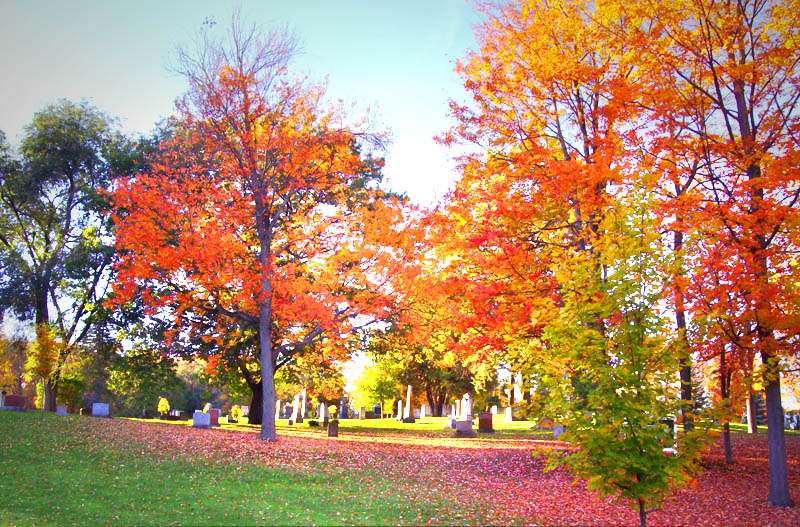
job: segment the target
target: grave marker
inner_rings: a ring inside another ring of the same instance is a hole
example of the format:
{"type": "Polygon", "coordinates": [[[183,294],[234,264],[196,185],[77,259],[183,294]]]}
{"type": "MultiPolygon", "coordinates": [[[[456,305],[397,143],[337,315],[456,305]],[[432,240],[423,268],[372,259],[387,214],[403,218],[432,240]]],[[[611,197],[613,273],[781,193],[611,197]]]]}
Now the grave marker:
{"type": "Polygon", "coordinates": [[[493,417],[491,413],[487,412],[480,412],[478,415],[478,432],[483,433],[494,433],[493,424],[493,417]]]}
{"type": "Polygon", "coordinates": [[[208,413],[210,418],[210,426],[213,427],[219,427],[220,409],[215,408],[211,408],[208,413]]]}
{"type": "Polygon", "coordinates": [[[63,405],[57,405],[55,413],[55,415],[60,416],[66,416],[67,414],[67,407],[63,405]]]}
{"type": "Polygon", "coordinates": [[[196,428],[207,429],[211,429],[210,414],[203,412],[200,410],[196,410],[193,415],[193,421],[192,426],[196,428]]]}
{"type": "Polygon", "coordinates": [[[473,418],[472,411],[472,401],[470,393],[466,393],[462,398],[461,403],[461,407],[460,420],[467,420],[471,422],[473,418]]]}
{"type": "Polygon", "coordinates": [[[92,404],[91,416],[96,417],[109,417],[109,407],[108,403],[98,403],[96,402],[92,404]]]}
{"type": "Polygon", "coordinates": [[[473,424],[471,420],[461,420],[456,422],[455,433],[455,437],[475,437],[475,433],[472,428],[473,424]]]}
{"type": "Polygon", "coordinates": [[[408,418],[412,416],[411,410],[411,406],[412,388],[410,384],[407,387],[407,394],[405,406],[403,416],[404,419],[408,418]]]}

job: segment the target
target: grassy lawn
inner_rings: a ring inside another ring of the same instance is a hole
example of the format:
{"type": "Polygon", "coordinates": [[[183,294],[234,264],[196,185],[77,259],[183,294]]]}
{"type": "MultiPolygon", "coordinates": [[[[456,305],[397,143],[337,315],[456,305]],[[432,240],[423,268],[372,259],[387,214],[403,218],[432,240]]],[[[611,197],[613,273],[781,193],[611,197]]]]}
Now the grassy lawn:
{"type": "MultiPolygon", "coordinates": [[[[340,437],[328,438],[322,427],[288,426],[285,420],[278,421],[279,442],[271,443],[256,439],[257,426],[241,423],[210,430],[193,429],[184,422],[150,420],[104,419],[76,416],[61,417],[30,412],[0,412],[0,526],[63,525],[480,525],[638,525],[638,517],[628,503],[597,495],[563,471],[544,472],[543,462],[534,455],[540,448],[565,448],[549,432],[533,430],[530,422],[503,423],[501,418],[495,419],[496,434],[481,434],[473,439],[454,438],[443,417],[422,419],[411,425],[390,420],[340,420],[340,437]]],[[[719,444],[706,455],[706,470],[697,475],[697,484],[676,494],[648,517],[648,526],[710,525],[775,526],[800,525],[800,508],[777,509],[764,502],[768,487],[766,433],[751,436],[736,432],[733,436],[735,465],[725,465],[719,444]]],[[[791,494],[800,498],[800,436],[793,432],[786,434],[791,494]]]]}
{"type": "MultiPolygon", "coordinates": [[[[478,511],[461,511],[448,506],[440,495],[429,495],[422,499],[405,491],[403,486],[380,477],[367,467],[352,471],[320,462],[313,470],[267,468],[256,463],[232,463],[225,460],[172,452],[163,456],[151,445],[96,434],[96,425],[103,420],[74,416],[62,417],[36,412],[0,412],[0,526],[57,525],[278,525],[418,524],[422,519],[437,518],[442,524],[464,523],[468,514],[471,522],[481,515],[478,511]]],[[[159,429],[153,421],[146,426],[159,429]]]]}

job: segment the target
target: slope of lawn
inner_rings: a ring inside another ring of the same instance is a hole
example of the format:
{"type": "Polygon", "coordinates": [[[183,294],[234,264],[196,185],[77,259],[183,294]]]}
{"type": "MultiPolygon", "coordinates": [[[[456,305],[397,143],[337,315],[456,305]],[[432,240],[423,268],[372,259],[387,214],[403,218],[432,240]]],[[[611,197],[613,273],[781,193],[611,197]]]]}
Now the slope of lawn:
{"type": "MultiPolygon", "coordinates": [[[[544,448],[565,448],[544,434],[530,430],[531,424],[508,423],[507,431],[473,439],[457,439],[441,429],[443,420],[434,418],[406,426],[389,420],[340,421],[340,438],[328,438],[321,428],[279,425],[277,444],[257,440],[254,426],[237,425],[206,431],[166,422],[64,417],[30,412],[0,412],[0,526],[57,525],[472,525],[638,525],[638,515],[626,504],[590,492],[562,471],[543,472],[543,462],[532,454],[544,448]]],[[[766,435],[734,434],[735,465],[726,468],[718,446],[706,456],[706,470],[697,477],[696,485],[678,494],[648,516],[648,525],[800,525],[800,508],[776,509],[765,503],[767,488],[766,435]]],[[[787,438],[791,492],[800,501],[800,436],[790,433],[787,438]]]]}

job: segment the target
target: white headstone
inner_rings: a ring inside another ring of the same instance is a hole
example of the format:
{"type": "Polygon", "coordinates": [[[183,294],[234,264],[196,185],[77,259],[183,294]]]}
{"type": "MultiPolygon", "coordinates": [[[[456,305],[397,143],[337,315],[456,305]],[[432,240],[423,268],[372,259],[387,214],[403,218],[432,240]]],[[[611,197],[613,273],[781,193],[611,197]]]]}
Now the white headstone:
{"type": "Polygon", "coordinates": [[[302,422],[302,416],[300,413],[300,403],[301,405],[300,399],[301,397],[299,393],[294,396],[292,407],[292,413],[290,418],[291,424],[300,423],[302,422]]]}
{"type": "Polygon", "coordinates": [[[280,417],[281,402],[280,400],[276,400],[275,413],[275,420],[279,419],[280,417]]]}
{"type": "Polygon", "coordinates": [[[193,415],[193,427],[207,429],[211,429],[211,417],[209,413],[202,412],[201,410],[196,410],[193,415]]]}
{"type": "Polygon", "coordinates": [[[428,405],[422,405],[422,406],[419,413],[419,418],[424,418],[428,417],[431,413],[428,405]]]}
{"type": "Polygon", "coordinates": [[[412,389],[411,385],[407,385],[407,394],[405,406],[403,414],[403,418],[408,418],[412,416],[411,409],[411,405],[412,389]]]}
{"type": "Polygon", "coordinates": [[[461,403],[461,407],[460,420],[468,420],[471,422],[473,418],[472,411],[472,401],[470,393],[466,393],[462,398],[461,403]]]}
{"type": "Polygon", "coordinates": [[[419,419],[421,414],[420,410],[415,408],[416,409],[413,409],[412,414],[414,418],[415,419],[419,419]]]}
{"type": "Polygon", "coordinates": [[[109,417],[109,407],[108,403],[92,403],[92,416],[97,417],[109,417]]]}
{"type": "Polygon", "coordinates": [[[514,392],[514,400],[517,401],[521,401],[523,400],[523,396],[520,384],[516,382],[513,386],[514,392]]]}
{"type": "Polygon", "coordinates": [[[498,412],[498,406],[496,405],[492,405],[490,408],[490,412],[492,415],[496,415],[498,412]]]}
{"type": "Polygon", "coordinates": [[[55,415],[60,416],[66,416],[67,414],[67,407],[63,405],[57,405],[55,413],[55,415]]]}
{"type": "Polygon", "coordinates": [[[403,419],[403,403],[400,399],[397,404],[397,420],[399,421],[403,419]]]}
{"type": "Polygon", "coordinates": [[[307,389],[303,387],[302,394],[302,398],[300,414],[302,418],[306,419],[307,403],[307,389]]]}
{"type": "Polygon", "coordinates": [[[513,412],[514,408],[510,406],[505,408],[505,414],[504,421],[506,422],[510,422],[514,421],[514,414],[513,412]]]}

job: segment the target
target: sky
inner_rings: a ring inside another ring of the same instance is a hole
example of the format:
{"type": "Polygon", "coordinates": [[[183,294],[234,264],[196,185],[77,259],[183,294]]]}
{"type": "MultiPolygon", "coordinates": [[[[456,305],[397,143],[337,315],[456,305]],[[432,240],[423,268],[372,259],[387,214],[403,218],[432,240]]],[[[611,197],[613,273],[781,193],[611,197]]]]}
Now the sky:
{"type": "MultiPolygon", "coordinates": [[[[190,48],[199,31],[211,22],[215,31],[227,31],[232,14],[238,7],[244,21],[258,24],[267,29],[286,26],[295,32],[303,47],[293,66],[294,71],[320,81],[327,77],[329,97],[355,105],[355,112],[373,111],[380,129],[390,131],[392,139],[386,153],[385,178],[389,189],[407,194],[414,203],[431,206],[451,188],[456,178],[452,158],[456,153],[435,143],[433,137],[447,130],[452,123],[447,115],[449,99],[464,101],[467,96],[454,70],[456,60],[475,48],[474,27],[482,18],[470,0],[253,0],[248,2],[185,0],[96,1],[0,0],[0,128],[13,146],[19,144],[24,127],[38,110],[61,99],[86,100],[119,121],[122,131],[133,136],[149,134],[157,122],[173,113],[174,101],[187,89],[184,79],[171,71],[178,46],[190,48]]],[[[351,383],[363,366],[363,357],[347,366],[346,376],[351,383]]]]}
{"type": "Polygon", "coordinates": [[[174,100],[184,92],[187,83],[171,71],[177,46],[189,47],[206,21],[214,22],[214,30],[228,29],[232,12],[238,7],[244,20],[266,27],[287,26],[301,39],[302,51],[292,66],[298,72],[323,81],[327,75],[329,97],[355,105],[356,113],[372,109],[381,128],[390,130],[393,140],[386,153],[385,177],[390,189],[405,193],[417,204],[432,205],[450,189],[456,177],[451,159],[457,153],[436,144],[432,139],[453,124],[447,115],[448,99],[464,101],[467,97],[454,71],[455,61],[476,47],[472,29],[482,19],[470,0],[341,0],[165,1],[48,1],[0,0],[0,72],[0,128],[12,144],[18,144],[24,126],[46,105],[61,99],[87,100],[111,116],[119,118],[123,132],[135,135],[149,133],[157,122],[173,113],[174,100]]]}

